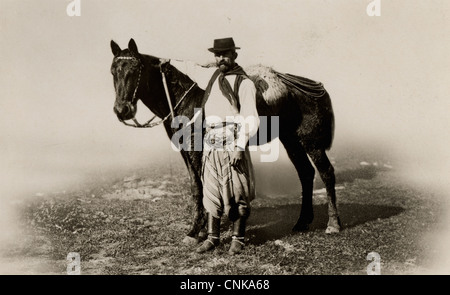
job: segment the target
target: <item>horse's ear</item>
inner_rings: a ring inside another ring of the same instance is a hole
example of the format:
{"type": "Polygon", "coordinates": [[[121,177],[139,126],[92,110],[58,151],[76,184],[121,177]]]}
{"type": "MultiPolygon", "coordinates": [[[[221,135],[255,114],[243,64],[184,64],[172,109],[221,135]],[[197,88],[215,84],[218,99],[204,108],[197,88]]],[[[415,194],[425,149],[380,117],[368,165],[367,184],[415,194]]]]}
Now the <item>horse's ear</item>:
{"type": "Polygon", "coordinates": [[[116,56],[121,52],[121,49],[117,43],[115,43],[112,39],[110,43],[113,55],[116,56]]]}
{"type": "Polygon", "coordinates": [[[138,53],[138,49],[136,44],[134,40],[134,39],[131,38],[128,44],[128,49],[132,52],[137,54],[138,53]]]}

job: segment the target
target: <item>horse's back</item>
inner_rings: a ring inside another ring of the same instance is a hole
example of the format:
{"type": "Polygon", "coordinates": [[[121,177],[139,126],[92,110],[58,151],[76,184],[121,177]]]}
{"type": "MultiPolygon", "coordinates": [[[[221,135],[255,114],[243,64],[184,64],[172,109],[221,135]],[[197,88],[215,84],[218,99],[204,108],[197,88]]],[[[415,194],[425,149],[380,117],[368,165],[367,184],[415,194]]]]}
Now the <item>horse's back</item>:
{"type": "MultiPolygon", "coordinates": [[[[298,136],[305,149],[329,149],[332,144],[334,133],[334,115],[330,97],[322,83],[300,76],[289,74],[283,74],[276,71],[269,67],[259,65],[245,69],[249,77],[254,83],[257,90],[257,102],[258,112],[260,116],[279,116],[280,120],[280,133],[289,136],[298,136]]],[[[268,142],[275,137],[273,133],[268,138],[268,142]]]]}

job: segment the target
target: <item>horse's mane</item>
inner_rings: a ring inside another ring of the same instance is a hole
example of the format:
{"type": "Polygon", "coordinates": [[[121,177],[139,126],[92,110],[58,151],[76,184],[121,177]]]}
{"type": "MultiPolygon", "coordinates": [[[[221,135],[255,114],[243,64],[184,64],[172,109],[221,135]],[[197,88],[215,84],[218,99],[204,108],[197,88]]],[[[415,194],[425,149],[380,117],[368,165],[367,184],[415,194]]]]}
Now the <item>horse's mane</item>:
{"type": "MultiPolygon", "coordinates": [[[[164,72],[169,83],[172,83],[171,88],[176,96],[182,96],[186,90],[194,83],[191,78],[180,71],[173,66],[168,63],[165,68],[164,72]]],[[[155,70],[160,71],[160,58],[151,55],[141,54],[141,55],[147,64],[148,65],[155,68],[155,70]]]]}

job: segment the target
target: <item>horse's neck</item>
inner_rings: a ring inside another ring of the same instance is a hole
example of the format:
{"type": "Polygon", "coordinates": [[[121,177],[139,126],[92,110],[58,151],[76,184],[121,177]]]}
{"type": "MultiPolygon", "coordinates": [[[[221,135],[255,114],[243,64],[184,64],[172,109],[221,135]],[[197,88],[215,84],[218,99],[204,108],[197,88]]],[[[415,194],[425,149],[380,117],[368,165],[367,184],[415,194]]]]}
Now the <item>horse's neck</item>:
{"type": "Polygon", "coordinates": [[[147,106],[150,110],[152,112],[160,118],[164,118],[170,111],[162,82],[162,75],[160,72],[159,63],[159,59],[156,57],[142,54],[141,56],[144,64],[145,73],[147,77],[146,80],[146,88],[143,89],[144,93],[142,94],[141,99],[142,103],[147,106]]]}
{"type": "Polygon", "coordinates": [[[204,93],[189,76],[185,75],[173,66],[169,65],[167,76],[167,81],[170,91],[173,95],[172,101],[175,105],[180,104],[175,113],[179,115],[189,116],[193,115],[194,108],[200,108],[202,104],[203,94],[204,93]]]}
{"type": "Polygon", "coordinates": [[[193,108],[202,105],[198,103],[203,97],[202,93],[199,93],[199,89],[189,77],[178,70],[173,66],[169,64],[164,72],[165,82],[167,86],[169,93],[165,93],[163,82],[164,84],[162,73],[160,73],[159,63],[159,59],[155,57],[143,54],[145,66],[148,70],[149,82],[148,80],[147,99],[143,103],[155,114],[162,118],[168,115],[170,111],[168,100],[169,96],[173,107],[179,105],[175,111],[175,116],[179,115],[190,116],[193,114],[193,108]]]}
{"type": "Polygon", "coordinates": [[[168,68],[169,70],[167,74],[167,81],[169,85],[168,86],[172,93],[174,93],[175,97],[175,102],[177,103],[189,89],[194,83],[189,77],[181,72],[173,66],[169,64],[168,68]]]}

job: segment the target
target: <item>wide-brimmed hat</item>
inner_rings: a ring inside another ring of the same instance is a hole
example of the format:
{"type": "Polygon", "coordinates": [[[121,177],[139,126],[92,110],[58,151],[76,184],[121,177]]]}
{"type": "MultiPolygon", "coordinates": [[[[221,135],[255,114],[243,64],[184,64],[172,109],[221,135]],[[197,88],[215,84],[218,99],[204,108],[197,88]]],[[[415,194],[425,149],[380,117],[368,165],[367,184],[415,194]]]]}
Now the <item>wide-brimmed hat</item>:
{"type": "Polygon", "coordinates": [[[233,38],[228,38],[216,39],[215,38],[213,47],[208,49],[209,51],[214,53],[217,52],[221,52],[225,51],[232,50],[240,49],[240,47],[236,47],[234,42],[233,38]]]}

